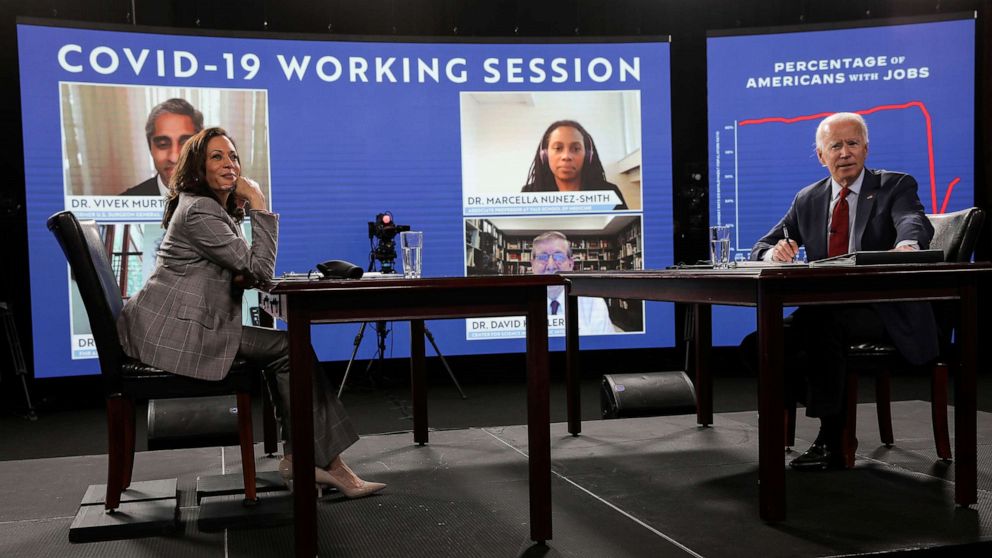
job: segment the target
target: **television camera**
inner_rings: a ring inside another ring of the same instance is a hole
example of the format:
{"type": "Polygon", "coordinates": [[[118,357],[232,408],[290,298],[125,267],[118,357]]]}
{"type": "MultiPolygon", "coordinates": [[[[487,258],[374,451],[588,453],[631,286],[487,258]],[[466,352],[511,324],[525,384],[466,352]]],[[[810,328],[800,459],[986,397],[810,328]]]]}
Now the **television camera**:
{"type": "Polygon", "coordinates": [[[395,261],[397,257],[395,238],[399,233],[410,230],[410,225],[396,225],[391,212],[386,211],[376,215],[375,220],[368,222],[368,231],[371,251],[370,251],[368,271],[375,271],[375,261],[379,261],[382,274],[395,273],[395,261]]]}

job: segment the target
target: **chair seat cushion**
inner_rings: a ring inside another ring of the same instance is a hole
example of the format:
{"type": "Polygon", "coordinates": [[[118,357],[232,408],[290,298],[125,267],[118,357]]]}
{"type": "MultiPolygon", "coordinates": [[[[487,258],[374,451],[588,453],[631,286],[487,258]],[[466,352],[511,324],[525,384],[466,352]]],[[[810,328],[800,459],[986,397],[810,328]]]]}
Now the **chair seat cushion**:
{"type": "Polygon", "coordinates": [[[133,359],[128,359],[121,367],[122,395],[135,399],[212,396],[251,391],[259,375],[259,370],[242,359],[236,359],[226,377],[220,381],[204,380],[183,376],[162,370],[133,359]]]}

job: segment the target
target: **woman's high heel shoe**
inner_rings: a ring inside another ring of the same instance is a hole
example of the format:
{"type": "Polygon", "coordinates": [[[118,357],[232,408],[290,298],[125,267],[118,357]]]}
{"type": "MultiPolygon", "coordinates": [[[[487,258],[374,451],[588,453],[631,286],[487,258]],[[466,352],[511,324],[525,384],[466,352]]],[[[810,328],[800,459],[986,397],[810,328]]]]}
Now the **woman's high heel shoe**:
{"type": "Polygon", "coordinates": [[[336,479],[327,470],[318,469],[317,482],[325,484],[337,489],[340,492],[344,494],[347,498],[352,499],[369,496],[378,492],[385,488],[387,484],[376,482],[370,482],[359,479],[361,484],[358,486],[348,486],[340,482],[336,479]]]}
{"type": "MultiPolygon", "coordinates": [[[[361,481],[361,486],[347,486],[333,477],[329,471],[315,467],[315,474],[316,488],[318,492],[318,497],[323,497],[323,487],[331,487],[336,489],[350,499],[365,497],[380,491],[386,487],[384,483],[361,481]]],[[[279,473],[286,483],[290,491],[293,492],[292,462],[283,458],[279,465],[279,473]]]]}
{"type": "MultiPolygon", "coordinates": [[[[290,493],[292,493],[294,489],[294,484],[292,462],[283,458],[279,465],[279,473],[286,484],[290,493]]],[[[318,499],[323,497],[323,490],[327,483],[321,483],[320,481],[321,473],[327,474],[327,472],[315,467],[315,487],[318,499]]]]}

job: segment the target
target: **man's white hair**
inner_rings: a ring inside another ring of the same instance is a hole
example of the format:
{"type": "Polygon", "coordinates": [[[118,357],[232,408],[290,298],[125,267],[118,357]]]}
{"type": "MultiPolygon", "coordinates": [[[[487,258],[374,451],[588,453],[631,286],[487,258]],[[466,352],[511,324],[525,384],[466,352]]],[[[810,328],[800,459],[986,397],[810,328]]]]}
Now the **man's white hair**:
{"type": "Polygon", "coordinates": [[[823,119],[818,126],[815,137],[817,150],[823,152],[825,149],[823,142],[827,127],[840,122],[853,122],[859,126],[866,145],[868,144],[868,128],[866,122],[862,116],[858,114],[849,112],[837,112],[823,119]]]}
{"type": "Polygon", "coordinates": [[[534,238],[532,242],[532,257],[536,250],[536,244],[550,242],[557,240],[563,241],[568,248],[567,252],[567,256],[571,258],[573,254],[572,251],[571,244],[565,234],[558,231],[547,231],[534,238]]]}

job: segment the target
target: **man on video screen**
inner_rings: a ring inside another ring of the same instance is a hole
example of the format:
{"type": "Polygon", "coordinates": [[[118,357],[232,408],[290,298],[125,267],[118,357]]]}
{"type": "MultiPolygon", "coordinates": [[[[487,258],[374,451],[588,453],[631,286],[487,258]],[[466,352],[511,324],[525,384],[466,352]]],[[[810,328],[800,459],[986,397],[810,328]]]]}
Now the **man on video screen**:
{"type": "Polygon", "coordinates": [[[122,195],[135,196],[165,196],[182,147],[187,140],[203,128],[203,114],[184,99],[174,98],[165,101],[154,107],[148,117],[145,129],[148,146],[156,171],[156,175],[123,192],[122,195]]]}
{"type": "MultiPolygon", "coordinates": [[[[533,241],[531,263],[532,274],[551,274],[561,271],[572,271],[574,267],[572,250],[568,239],[563,233],[556,231],[548,231],[536,237],[533,241]]],[[[610,334],[618,331],[610,319],[608,306],[603,298],[579,297],[578,304],[579,334],[610,334]]],[[[548,286],[548,315],[564,315],[565,294],[563,285],[548,286]]]]}

